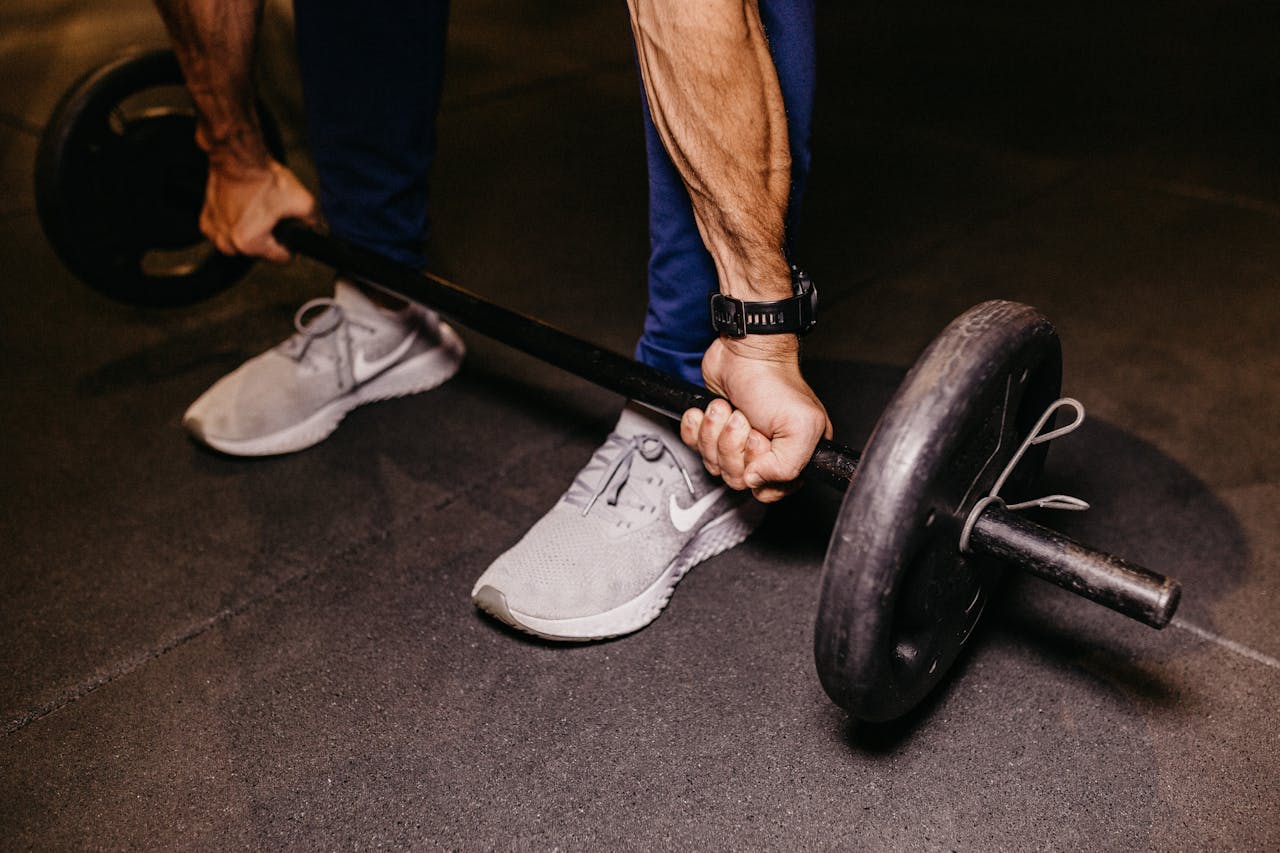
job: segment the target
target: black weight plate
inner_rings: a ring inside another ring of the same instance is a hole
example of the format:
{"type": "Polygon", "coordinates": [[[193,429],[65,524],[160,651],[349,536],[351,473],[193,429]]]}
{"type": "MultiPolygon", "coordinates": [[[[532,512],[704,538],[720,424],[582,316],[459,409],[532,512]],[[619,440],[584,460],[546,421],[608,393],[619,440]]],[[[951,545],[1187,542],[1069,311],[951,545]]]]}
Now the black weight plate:
{"type": "MultiPolygon", "coordinates": [[[[918,704],[941,679],[968,640],[1000,572],[993,560],[960,554],[958,544],[964,519],[975,501],[987,493],[1027,433],[1060,392],[1062,350],[1052,325],[1032,307],[1005,301],[990,301],[974,307],[951,323],[923,353],[878,421],[841,507],[826,557],[815,637],[815,656],[820,679],[830,698],[856,718],[871,721],[894,720],[918,704]]],[[[1001,493],[1014,499],[1025,493],[1042,468],[1047,445],[1033,446],[1001,493]]]]}
{"type": "MultiPolygon", "coordinates": [[[[86,74],[60,100],[42,134],[36,158],[36,201],[41,226],[60,260],[82,281],[108,296],[131,304],[166,306],[189,304],[219,292],[239,279],[252,264],[248,258],[222,256],[201,236],[198,225],[208,167],[207,159],[194,141],[195,111],[181,89],[184,82],[175,55],[167,49],[124,56],[86,74]],[[146,102],[154,94],[158,102],[146,102]]],[[[263,130],[274,156],[283,160],[283,148],[277,126],[260,106],[263,130]]]]}

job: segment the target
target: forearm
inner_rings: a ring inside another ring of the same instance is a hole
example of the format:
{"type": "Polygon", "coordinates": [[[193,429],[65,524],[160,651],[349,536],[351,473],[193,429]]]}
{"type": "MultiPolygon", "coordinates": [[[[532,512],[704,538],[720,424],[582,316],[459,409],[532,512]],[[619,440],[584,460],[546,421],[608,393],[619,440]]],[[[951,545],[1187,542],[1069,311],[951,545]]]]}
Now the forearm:
{"type": "Polygon", "coordinates": [[[226,172],[265,170],[270,159],[263,140],[256,112],[252,76],[255,39],[262,10],[262,0],[155,0],[169,32],[198,114],[197,141],[217,167],[226,172]]]}
{"type": "Polygon", "coordinates": [[[715,262],[722,292],[746,300],[770,300],[791,296],[790,271],[782,251],[791,174],[785,108],[755,0],[712,0],[695,4],[684,0],[629,0],[633,31],[650,112],[661,139],[688,188],[700,234],[715,262]]]}

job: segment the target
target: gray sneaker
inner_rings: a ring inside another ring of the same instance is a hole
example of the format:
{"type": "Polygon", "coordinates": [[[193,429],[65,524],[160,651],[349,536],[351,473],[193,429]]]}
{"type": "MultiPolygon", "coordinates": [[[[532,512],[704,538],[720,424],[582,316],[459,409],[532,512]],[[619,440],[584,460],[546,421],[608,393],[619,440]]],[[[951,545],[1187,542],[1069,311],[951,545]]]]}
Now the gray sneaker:
{"type": "Polygon", "coordinates": [[[671,423],[654,414],[630,407],[624,409],[615,429],[559,501],[515,546],[502,555],[482,574],[471,593],[476,606],[517,629],[549,639],[572,641],[599,640],[636,631],[656,619],[684,574],[696,564],[737,545],[752,532],[764,515],[764,508],[747,493],[732,491],[707,473],[698,455],[683,444],[671,423]]]}
{"type": "Polygon", "coordinates": [[[294,321],[297,333],[283,343],[250,360],[214,384],[184,413],[183,424],[196,439],[222,452],[240,456],[261,456],[292,452],[312,446],[331,434],[349,410],[366,403],[433,389],[455,374],[465,351],[459,336],[432,312],[411,303],[397,312],[375,305],[357,287],[340,280],[335,283],[335,297],[312,300],[298,310],[294,321]]]}

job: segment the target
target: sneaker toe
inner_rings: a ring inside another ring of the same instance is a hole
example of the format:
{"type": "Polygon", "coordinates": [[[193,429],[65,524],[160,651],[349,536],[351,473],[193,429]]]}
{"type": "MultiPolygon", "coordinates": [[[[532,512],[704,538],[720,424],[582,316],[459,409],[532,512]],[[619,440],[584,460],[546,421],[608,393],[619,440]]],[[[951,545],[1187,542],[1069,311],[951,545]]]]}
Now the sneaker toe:
{"type": "Polygon", "coordinates": [[[190,406],[183,417],[183,426],[198,440],[215,447],[221,442],[244,442],[270,436],[303,420],[335,395],[337,389],[299,383],[295,376],[297,368],[292,360],[270,351],[247,362],[215,383],[190,406]]]}
{"type": "Polygon", "coordinates": [[[474,604],[485,612],[505,623],[517,628],[522,627],[513,615],[508,607],[505,595],[494,587],[486,584],[474,590],[472,596],[474,604]]]}

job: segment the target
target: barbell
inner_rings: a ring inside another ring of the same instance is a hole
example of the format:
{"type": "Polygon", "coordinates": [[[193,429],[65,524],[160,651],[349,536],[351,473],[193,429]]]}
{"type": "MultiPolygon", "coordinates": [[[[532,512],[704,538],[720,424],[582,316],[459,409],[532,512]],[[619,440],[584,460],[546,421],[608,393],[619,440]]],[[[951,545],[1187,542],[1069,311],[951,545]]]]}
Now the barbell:
{"type": "MultiPolygon", "coordinates": [[[[830,440],[820,442],[803,476],[846,489],[825,557],[813,647],[819,679],[830,698],[859,720],[882,721],[899,717],[915,706],[937,685],[966,645],[1004,568],[1014,566],[1155,628],[1167,626],[1180,600],[1180,584],[1144,567],[1084,546],[1015,512],[1028,505],[1079,508],[1082,503],[1059,495],[1023,502],[1044,464],[1048,440],[1075,427],[1084,413],[1077,402],[1060,399],[1061,346],[1053,324],[1031,306],[996,299],[971,308],[947,326],[917,359],[880,417],[861,455],[830,440]],[[1056,413],[1064,407],[1077,411],[1072,425],[1054,429],[1056,413]]],[[[244,272],[244,260],[212,255],[162,268],[145,260],[154,250],[200,253],[198,219],[207,163],[194,141],[194,120],[190,105],[125,109],[154,89],[181,85],[177,63],[168,50],[124,57],[84,76],[58,105],[40,143],[36,182],[39,217],[54,250],[71,271],[95,289],[126,302],[150,305],[188,303],[226,287],[244,272]]],[[[458,323],[676,419],[688,408],[705,408],[717,397],[699,387],[487,300],[435,275],[425,274],[294,220],[282,220],[272,231],[281,245],[370,285],[439,311],[458,323]]]]}

